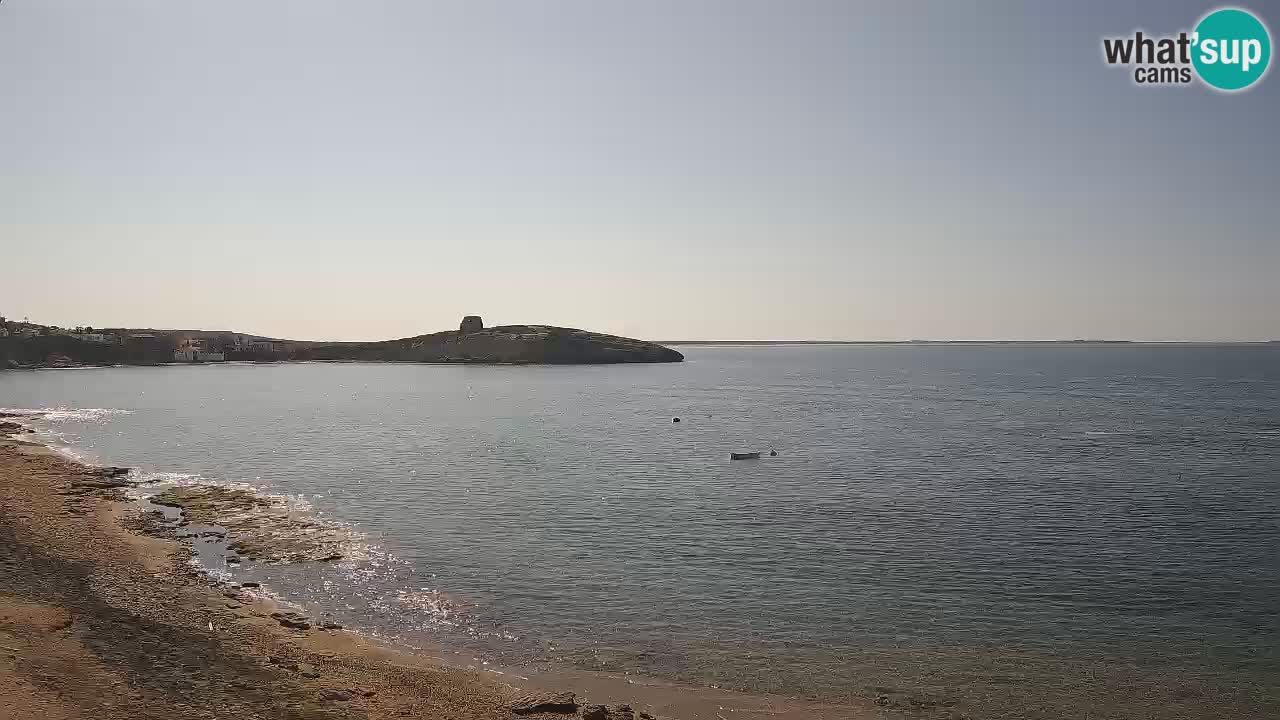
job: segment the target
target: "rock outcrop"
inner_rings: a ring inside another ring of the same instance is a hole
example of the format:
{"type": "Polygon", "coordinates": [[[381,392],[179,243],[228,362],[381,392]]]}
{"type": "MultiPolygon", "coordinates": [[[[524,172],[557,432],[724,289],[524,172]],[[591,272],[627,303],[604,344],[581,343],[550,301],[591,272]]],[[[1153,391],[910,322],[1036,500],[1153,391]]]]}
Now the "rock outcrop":
{"type": "Polygon", "coordinates": [[[19,423],[10,421],[0,421],[0,435],[7,435],[26,434],[35,433],[33,430],[19,423]]]}
{"type": "Polygon", "coordinates": [[[577,712],[578,706],[575,694],[571,692],[556,692],[534,691],[520,696],[511,703],[511,711],[517,715],[546,714],[571,714],[577,712]]]}
{"type": "Polygon", "coordinates": [[[271,617],[276,620],[279,624],[289,629],[306,630],[311,628],[310,618],[300,613],[293,611],[279,611],[271,613],[271,617]]]}
{"type": "Polygon", "coordinates": [[[656,720],[655,716],[643,711],[636,712],[630,705],[622,704],[609,706],[597,704],[593,705],[584,705],[581,715],[582,720],[637,720],[656,720]]]}
{"type": "Polygon", "coordinates": [[[257,494],[247,490],[217,486],[175,486],[158,493],[150,499],[154,505],[181,508],[183,521],[222,528],[229,542],[227,549],[240,557],[275,564],[312,561],[325,562],[341,559],[353,537],[349,530],[291,510],[282,500],[257,494]]]}

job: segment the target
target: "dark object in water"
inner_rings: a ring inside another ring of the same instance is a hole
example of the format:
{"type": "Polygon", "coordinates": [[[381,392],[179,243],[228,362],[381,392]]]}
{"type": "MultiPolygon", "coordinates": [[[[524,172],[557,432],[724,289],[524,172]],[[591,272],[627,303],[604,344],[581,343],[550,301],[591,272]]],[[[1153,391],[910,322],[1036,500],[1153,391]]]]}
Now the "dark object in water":
{"type": "Polygon", "coordinates": [[[778,454],[776,450],[777,449],[771,449],[770,453],[770,457],[776,457],[778,454]]]}
{"type": "Polygon", "coordinates": [[[681,422],[681,419],[678,417],[674,417],[672,420],[673,423],[677,423],[681,422]]]}
{"type": "Polygon", "coordinates": [[[760,459],[761,453],[757,452],[749,452],[747,453],[731,453],[731,460],[747,460],[760,459]]]}

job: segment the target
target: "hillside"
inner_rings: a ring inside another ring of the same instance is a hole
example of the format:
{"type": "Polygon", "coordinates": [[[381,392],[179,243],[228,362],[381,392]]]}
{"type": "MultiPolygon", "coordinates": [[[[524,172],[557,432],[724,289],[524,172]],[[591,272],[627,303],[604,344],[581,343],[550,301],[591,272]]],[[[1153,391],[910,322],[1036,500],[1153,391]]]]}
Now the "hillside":
{"type": "Polygon", "coordinates": [[[558,364],[581,364],[681,362],[683,354],[669,348],[645,341],[570,328],[539,325],[510,325],[467,331],[447,331],[396,340],[366,343],[338,343],[317,345],[297,351],[299,359],[328,360],[558,364]]]}

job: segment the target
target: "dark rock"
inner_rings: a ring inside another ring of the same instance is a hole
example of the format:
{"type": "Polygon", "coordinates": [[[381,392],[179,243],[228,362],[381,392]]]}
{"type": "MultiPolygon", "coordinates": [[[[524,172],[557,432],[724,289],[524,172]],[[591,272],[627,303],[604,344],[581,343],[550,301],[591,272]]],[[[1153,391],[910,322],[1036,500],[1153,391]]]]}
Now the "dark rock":
{"type": "Polygon", "coordinates": [[[240,588],[259,588],[261,583],[256,582],[244,582],[240,583],[240,588]]]}
{"type": "Polygon", "coordinates": [[[115,491],[135,485],[127,476],[131,473],[131,468],[111,467],[84,468],[72,481],[64,494],[80,496],[95,495],[101,495],[109,497],[116,497],[115,491]]]}
{"type": "Polygon", "coordinates": [[[352,692],[345,690],[325,689],[320,692],[321,698],[326,701],[341,702],[352,700],[352,692]]]}
{"type": "Polygon", "coordinates": [[[286,612],[278,611],[272,613],[270,616],[283,626],[291,629],[306,630],[312,628],[308,617],[295,612],[286,612]]]}
{"type": "Polygon", "coordinates": [[[484,329],[482,318],[479,316],[465,316],[460,323],[460,334],[468,334],[478,332],[484,329]]]}
{"type": "Polygon", "coordinates": [[[639,717],[643,720],[657,720],[655,716],[645,711],[639,712],[639,717]]]}
{"type": "Polygon", "coordinates": [[[297,662],[284,657],[274,656],[269,656],[268,661],[270,664],[277,665],[285,670],[296,672],[303,670],[303,666],[297,662]]]}
{"type": "MultiPolygon", "coordinates": [[[[636,716],[634,709],[627,704],[608,706],[596,704],[584,706],[582,712],[582,720],[634,720],[636,716]]],[[[653,716],[642,712],[639,717],[649,720],[654,720],[653,716]]]]}
{"type": "Polygon", "coordinates": [[[516,714],[555,713],[569,714],[576,713],[578,705],[574,693],[564,692],[556,693],[537,691],[522,695],[511,703],[511,711],[516,714]]]}

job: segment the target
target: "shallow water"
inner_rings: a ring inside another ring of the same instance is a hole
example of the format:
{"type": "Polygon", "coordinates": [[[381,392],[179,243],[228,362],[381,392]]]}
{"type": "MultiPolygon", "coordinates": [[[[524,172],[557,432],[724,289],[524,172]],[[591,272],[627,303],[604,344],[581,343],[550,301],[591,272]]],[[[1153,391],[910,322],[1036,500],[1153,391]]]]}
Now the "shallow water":
{"type": "Polygon", "coordinates": [[[270,565],[248,562],[224,570],[361,627],[407,641],[450,644],[496,664],[559,663],[836,700],[887,692],[958,703],[978,717],[1269,717],[1280,696],[1280,348],[1261,346],[807,346],[799,347],[687,347],[685,364],[596,367],[506,367],[348,364],[236,365],[0,373],[0,407],[63,410],[35,421],[49,435],[91,461],[133,465],[163,481],[244,483],[354,533],[348,560],[331,564],[270,565]],[[729,462],[730,451],[763,451],[759,461],[729,462]]]}

